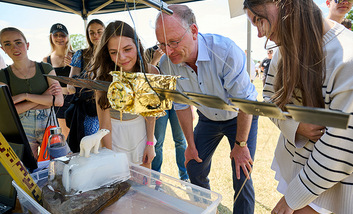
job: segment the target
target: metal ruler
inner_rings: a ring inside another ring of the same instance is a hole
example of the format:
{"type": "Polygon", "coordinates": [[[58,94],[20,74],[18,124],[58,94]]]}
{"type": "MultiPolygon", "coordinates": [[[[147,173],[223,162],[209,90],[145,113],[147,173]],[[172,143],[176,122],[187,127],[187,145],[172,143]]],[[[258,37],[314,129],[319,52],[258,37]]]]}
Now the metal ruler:
{"type": "Polygon", "coordinates": [[[40,204],[42,204],[41,193],[41,191],[28,172],[21,161],[15,153],[9,144],[4,137],[0,131],[0,162],[15,181],[24,191],[40,204]]]}

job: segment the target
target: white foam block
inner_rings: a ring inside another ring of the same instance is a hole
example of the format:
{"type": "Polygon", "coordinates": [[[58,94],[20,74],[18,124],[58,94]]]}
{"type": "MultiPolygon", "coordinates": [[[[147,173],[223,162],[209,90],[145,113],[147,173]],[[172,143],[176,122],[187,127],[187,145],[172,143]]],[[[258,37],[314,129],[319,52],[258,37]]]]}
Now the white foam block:
{"type": "Polygon", "coordinates": [[[115,152],[109,149],[103,148],[99,150],[99,154],[92,154],[91,152],[91,157],[88,158],[79,156],[72,158],[68,164],[64,166],[62,181],[64,187],[67,192],[73,190],[77,193],[84,192],[91,190],[97,189],[103,186],[112,184],[116,182],[122,182],[128,180],[130,177],[129,165],[127,157],[125,153],[121,153],[115,152]]]}

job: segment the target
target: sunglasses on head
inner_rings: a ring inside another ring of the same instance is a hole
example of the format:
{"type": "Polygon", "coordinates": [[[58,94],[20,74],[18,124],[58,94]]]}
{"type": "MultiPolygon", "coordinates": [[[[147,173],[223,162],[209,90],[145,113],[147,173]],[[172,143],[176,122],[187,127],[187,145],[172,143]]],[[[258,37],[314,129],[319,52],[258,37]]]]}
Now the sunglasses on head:
{"type": "MultiPolygon", "coordinates": [[[[345,0],[334,0],[336,4],[337,3],[338,4],[343,2],[345,0]]],[[[353,3],[353,0],[347,0],[348,3],[353,3]]]]}

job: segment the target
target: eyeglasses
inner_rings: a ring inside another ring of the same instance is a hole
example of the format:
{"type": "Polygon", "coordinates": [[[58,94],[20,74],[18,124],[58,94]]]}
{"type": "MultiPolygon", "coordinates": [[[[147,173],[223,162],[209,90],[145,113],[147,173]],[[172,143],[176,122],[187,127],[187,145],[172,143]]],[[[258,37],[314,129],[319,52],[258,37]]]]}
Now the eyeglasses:
{"type": "Polygon", "coordinates": [[[188,30],[188,28],[182,37],[179,41],[171,41],[166,44],[164,43],[157,43],[158,47],[160,47],[163,51],[166,47],[166,45],[169,46],[169,47],[174,49],[178,47],[178,45],[182,40],[186,34],[188,30]]]}
{"type": "MultiPolygon", "coordinates": [[[[344,1],[346,0],[334,0],[336,4],[337,3],[338,4],[343,2],[344,1]]],[[[353,0],[347,0],[348,3],[353,3],[353,0]]]]}
{"type": "Polygon", "coordinates": [[[274,52],[270,51],[268,52],[266,53],[268,54],[272,54],[274,52]]]}

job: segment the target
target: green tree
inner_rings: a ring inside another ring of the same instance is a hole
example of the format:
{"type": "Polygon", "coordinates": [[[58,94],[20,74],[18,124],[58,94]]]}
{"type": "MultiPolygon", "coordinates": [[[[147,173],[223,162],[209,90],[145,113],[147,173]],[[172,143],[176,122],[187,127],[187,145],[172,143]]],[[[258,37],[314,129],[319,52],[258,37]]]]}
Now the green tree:
{"type": "Polygon", "coordinates": [[[71,34],[70,37],[70,41],[72,46],[75,51],[79,50],[80,49],[86,48],[86,39],[84,35],[82,34],[71,34]]]}

